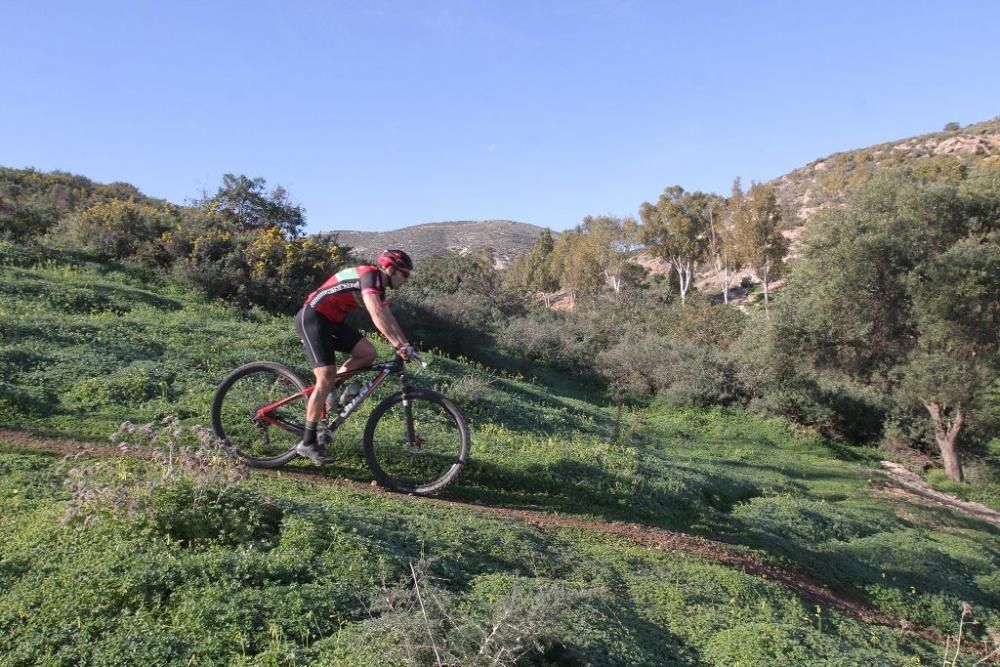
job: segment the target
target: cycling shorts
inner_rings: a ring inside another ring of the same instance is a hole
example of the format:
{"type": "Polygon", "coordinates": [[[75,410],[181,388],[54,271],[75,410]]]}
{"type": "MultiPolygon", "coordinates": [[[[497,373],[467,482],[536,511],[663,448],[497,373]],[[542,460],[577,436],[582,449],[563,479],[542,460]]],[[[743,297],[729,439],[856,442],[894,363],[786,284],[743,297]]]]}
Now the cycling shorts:
{"type": "Polygon", "coordinates": [[[350,353],[358,342],[363,338],[362,334],[344,322],[333,322],[317,312],[307,304],[295,315],[295,326],[299,337],[302,341],[307,359],[313,368],[336,365],[335,351],[350,353]]]}

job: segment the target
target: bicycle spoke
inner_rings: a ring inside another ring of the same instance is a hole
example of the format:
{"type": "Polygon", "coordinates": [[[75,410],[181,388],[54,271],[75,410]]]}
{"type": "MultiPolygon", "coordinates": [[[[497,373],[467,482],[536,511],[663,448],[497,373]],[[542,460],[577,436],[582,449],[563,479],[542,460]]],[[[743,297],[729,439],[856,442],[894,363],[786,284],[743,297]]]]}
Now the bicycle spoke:
{"type": "Polygon", "coordinates": [[[244,459],[267,461],[286,454],[300,440],[305,418],[306,399],[303,397],[268,412],[266,419],[257,414],[260,409],[299,392],[300,388],[291,378],[273,368],[265,366],[251,368],[233,378],[217,402],[214,417],[216,432],[224,438],[231,451],[244,459]]]}
{"type": "Polygon", "coordinates": [[[396,396],[383,404],[376,412],[377,419],[369,426],[370,433],[366,434],[366,451],[369,455],[369,461],[381,482],[395,489],[414,493],[431,492],[443,486],[459,471],[467,451],[467,435],[456,417],[443,403],[426,397],[417,396],[405,401],[396,396]]]}

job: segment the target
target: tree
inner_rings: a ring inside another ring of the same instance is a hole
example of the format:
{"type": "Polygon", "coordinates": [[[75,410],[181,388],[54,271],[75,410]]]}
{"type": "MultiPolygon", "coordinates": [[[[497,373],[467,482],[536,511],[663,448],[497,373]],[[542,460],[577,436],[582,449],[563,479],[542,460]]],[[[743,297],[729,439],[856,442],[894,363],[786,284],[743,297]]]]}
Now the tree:
{"type": "Polygon", "coordinates": [[[811,234],[806,239],[802,259],[789,280],[788,293],[777,310],[775,339],[788,348],[788,358],[806,360],[818,372],[834,371],[926,412],[947,473],[955,480],[962,480],[961,437],[971,420],[984,419],[975,412],[982,396],[1000,375],[1000,191],[992,189],[992,179],[972,177],[960,187],[945,182],[930,186],[916,184],[907,175],[889,174],[879,177],[851,197],[844,208],[828,210],[814,220],[811,234]]]}
{"type": "Polygon", "coordinates": [[[785,256],[788,250],[788,242],[780,232],[781,212],[776,193],[773,187],[755,183],[745,195],[733,197],[730,202],[733,222],[733,239],[735,251],[743,264],[749,267],[763,284],[765,311],[769,309],[769,281],[779,278],[782,274],[785,256]]]}
{"type": "MultiPolygon", "coordinates": [[[[732,237],[731,218],[728,214],[728,204],[726,199],[714,194],[705,194],[703,209],[707,227],[707,253],[714,261],[716,269],[720,276],[724,303],[728,304],[728,294],[731,283],[731,275],[734,268],[733,242],[732,237]]],[[[738,179],[734,186],[734,190],[739,191],[738,179]]]]}
{"type": "Polygon", "coordinates": [[[570,298],[570,308],[574,310],[579,293],[599,288],[603,271],[592,256],[590,244],[583,230],[579,226],[573,230],[562,233],[555,243],[551,256],[552,275],[558,279],[560,287],[568,291],[570,298]]]}
{"type": "Polygon", "coordinates": [[[1000,232],[994,232],[983,238],[965,237],[939,255],[930,259],[915,279],[919,286],[913,293],[913,314],[918,334],[917,348],[902,371],[903,391],[923,405],[930,416],[946,472],[954,480],[963,480],[963,475],[958,440],[968,412],[979,394],[996,380],[1000,371],[1000,259],[1000,232]]]}
{"type": "Polygon", "coordinates": [[[620,294],[637,238],[638,226],[635,220],[629,217],[621,218],[606,216],[587,216],[580,227],[585,237],[589,256],[602,272],[605,283],[610,286],[616,296],[620,294]]]}
{"type": "Polygon", "coordinates": [[[284,235],[293,238],[300,236],[305,225],[304,210],[300,206],[292,204],[286,190],[280,186],[275,187],[269,194],[266,190],[266,181],[262,177],[252,178],[243,175],[224,174],[223,183],[214,196],[201,202],[216,223],[232,231],[243,231],[262,230],[272,227],[278,228],[284,235]]]}
{"type": "Polygon", "coordinates": [[[550,229],[545,229],[539,234],[529,254],[517,257],[507,270],[504,283],[510,289],[522,292],[540,292],[547,308],[550,304],[550,295],[559,288],[558,278],[553,273],[551,265],[551,256],[555,243],[550,229]]]}
{"type": "Polygon", "coordinates": [[[640,214],[643,224],[640,233],[640,239],[650,250],[667,260],[676,271],[680,285],[680,297],[683,305],[692,282],[695,268],[705,255],[707,243],[708,212],[706,208],[709,196],[701,192],[688,193],[680,186],[676,185],[666,188],[655,205],[644,201],[640,208],[640,214]]]}

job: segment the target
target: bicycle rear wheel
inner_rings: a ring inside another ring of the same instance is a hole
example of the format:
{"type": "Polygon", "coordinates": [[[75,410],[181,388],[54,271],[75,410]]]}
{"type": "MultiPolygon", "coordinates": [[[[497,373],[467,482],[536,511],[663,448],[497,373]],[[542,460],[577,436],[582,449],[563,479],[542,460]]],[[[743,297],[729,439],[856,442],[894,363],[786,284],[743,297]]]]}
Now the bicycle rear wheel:
{"type": "Polygon", "coordinates": [[[259,409],[302,392],[308,385],[284,365],[270,362],[254,362],[234,370],[221,382],[214,395],[212,405],[212,423],[215,434],[221,439],[226,450],[252,467],[273,468],[283,465],[296,456],[295,448],[304,430],[307,396],[301,395],[268,413],[274,423],[260,418],[257,413],[259,409]]]}
{"type": "Polygon", "coordinates": [[[468,460],[470,445],[468,430],[463,415],[444,395],[429,390],[415,389],[407,391],[405,400],[401,392],[388,397],[375,408],[367,423],[363,441],[366,460],[376,479],[382,486],[399,492],[427,495],[440,491],[455,479],[468,460]]]}

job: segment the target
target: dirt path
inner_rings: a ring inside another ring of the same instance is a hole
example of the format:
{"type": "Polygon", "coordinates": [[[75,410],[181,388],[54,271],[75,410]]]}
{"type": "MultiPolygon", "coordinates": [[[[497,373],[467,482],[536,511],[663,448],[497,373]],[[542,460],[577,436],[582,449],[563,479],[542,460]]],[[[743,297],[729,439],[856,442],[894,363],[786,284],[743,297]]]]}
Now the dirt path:
{"type": "MultiPolygon", "coordinates": [[[[633,523],[592,521],[578,517],[484,505],[437,498],[423,498],[393,494],[394,498],[444,507],[458,507],[513,520],[544,530],[548,528],[573,528],[619,536],[631,542],[652,548],[693,555],[720,563],[766,579],[797,593],[802,599],[836,609],[865,623],[900,628],[934,642],[943,643],[946,637],[934,629],[918,627],[905,620],[888,615],[861,601],[831,590],[804,573],[787,568],[782,568],[763,562],[752,554],[739,551],[728,545],[698,536],[633,523]]],[[[63,439],[40,439],[24,433],[0,428],[0,439],[20,447],[40,450],[70,456],[122,456],[122,449],[93,443],[63,439]]],[[[256,471],[313,484],[331,485],[364,493],[390,494],[376,485],[325,477],[320,470],[300,470],[285,469],[274,471],[256,471]]],[[[132,448],[125,455],[133,457],[143,457],[143,451],[132,448]]],[[[918,494],[908,486],[900,494],[918,494]]],[[[893,477],[899,476],[899,471],[891,471],[893,477]]]]}
{"type": "Polygon", "coordinates": [[[1000,513],[982,504],[964,501],[934,490],[929,487],[920,476],[901,465],[887,461],[882,461],[881,466],[887,477],[889,483],[883,484],[881,490],[886,494],[905,498],[909,502],[916,504],[943,506],[983,521],[1000,528],[1000,513]]]}

